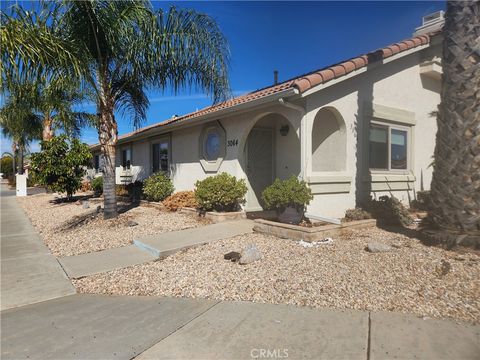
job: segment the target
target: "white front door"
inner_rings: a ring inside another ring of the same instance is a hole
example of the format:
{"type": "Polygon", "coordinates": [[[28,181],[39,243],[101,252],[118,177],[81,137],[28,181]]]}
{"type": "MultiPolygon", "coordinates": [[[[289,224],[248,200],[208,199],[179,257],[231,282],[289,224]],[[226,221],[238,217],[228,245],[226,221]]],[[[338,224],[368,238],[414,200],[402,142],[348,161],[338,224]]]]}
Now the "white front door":
{"type": "Polygon", "coordinates": [[[274,164],[274,133],[272,129],[264,128],[253,128],[248,137],[246,147],[246,170],[249,183],[249,189],[247,195],[246,211],[257,211],[262,210],[261,199],[261,194],[266,187],[272,184],[274,175],[273,162],[274,164]]]}

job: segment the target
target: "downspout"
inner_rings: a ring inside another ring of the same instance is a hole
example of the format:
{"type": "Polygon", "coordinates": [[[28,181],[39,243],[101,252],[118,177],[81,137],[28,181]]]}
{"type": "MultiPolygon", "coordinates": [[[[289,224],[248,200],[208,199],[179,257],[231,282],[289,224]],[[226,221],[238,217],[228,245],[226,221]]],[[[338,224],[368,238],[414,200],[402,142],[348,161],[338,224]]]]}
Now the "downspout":
{"type": "Polygon", "coordinates": [[[307,139],[306,122],[304,118],[306,111],[304,107],[299,105],[294,104],[288,101],[284,98],[281,98],[278,100],[281,105],[299,112],[302,117],[300,125],[300,136],[301,142],[300,140],[301,152],[301,169],[300,178],[306,181],[306,177],[307,155],[308,155],[307,150],[307,139]]]}

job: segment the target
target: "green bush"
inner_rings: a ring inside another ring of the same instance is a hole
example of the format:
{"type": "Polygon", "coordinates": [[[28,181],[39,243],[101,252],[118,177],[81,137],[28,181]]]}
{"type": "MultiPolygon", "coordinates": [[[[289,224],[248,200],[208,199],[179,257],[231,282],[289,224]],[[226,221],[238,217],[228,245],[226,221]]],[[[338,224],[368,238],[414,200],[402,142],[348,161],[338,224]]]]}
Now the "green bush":
{"type": "Polygon", "coordinates": [[[103,192],[103,177],[101,176],[97,177],[95,177],[91,182],[91,187],[93,191],[94,191],[96,195],[101,195],[103,192]]]}
{"type": "Polygon", "coordinates": [[[379,221],[379,223],[386,225],[399,226],[407,226],[412,224],[413,220],[407,208],[396,198],[394,196],[390,197],[385,195],[380,197],[379,196],[379,200],[371,199],[365,207],[368,212],[372,214],[373,217],[379,221]]]}
{"type": "Polygon", "coordinates": [[[240,205],[245,203],[245,196],[247,191],[247,187],[244,179],[238,179],[234,176],[224,173],[209,177],[201,181],[196,181],[195,197],[201,209],[208,211],[215,210],[215,211],[224,212],[236,211],[239,209],[240,205]]]}
{"type": "Polygon", "coordinates": [[[299,210],[304,210],[305,206],[309,204],[313,197],[311,190],[304,181],[300,181],[296,176],[293,176],[285,180],[276,179],[273,184],[266,188],[263,192],[262,197],[265,207],[272,210],[282,211],[288,207],[293,207],[299,210]]]}
{"type": "Polygon", "coordinates": [[[171,181],[164,173],[160,172],[152,175],[144,181],[143,188],[143,193],[147,200],[154,201],[162,201],[174,192],[174,187],[171,181]]]}
{"type": "Polygon", "coordinates": [[[36,180],[39,184],[47,186],[50,190],[62,193],[66,193],[68,198],[72,198],[73,194],[81,187],[81,182],[86,171],[85,169],[90,163],[92,155],[87,144],[82,143],[77,139],[69,139],[65,134],[46,141],[41,141],[41,152],[31,154],[31,168],[36,180]]]}
{"type": "Polygon", "coordinates": [[[14,174],[13,167],[13,158],[10,156],[2,156],[0,160],[0,171],[3,175],[3,178],[8,179],[9,176],[14,174]]]}

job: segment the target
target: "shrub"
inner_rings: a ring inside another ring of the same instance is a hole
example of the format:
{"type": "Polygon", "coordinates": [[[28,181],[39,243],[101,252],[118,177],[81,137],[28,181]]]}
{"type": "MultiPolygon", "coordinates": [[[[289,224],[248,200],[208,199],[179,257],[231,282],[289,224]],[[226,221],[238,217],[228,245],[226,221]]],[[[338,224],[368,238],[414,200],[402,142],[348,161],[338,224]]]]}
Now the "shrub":
{"type": "Polygon", "coordinates": [[[91,187],[97,196],[101,195],[103,192],[103,177],[101,176],[97,177],[95,177],[91,182],[91,187]]]}
{"type": "Polygon", "coordinates": [[[138,180],[136,182],[130,183],[126,186],[127,191],[130,198],[135,201],[140,200],[143,196],[143,182],[138,180]]]}
{"type": "Polygon", "coordinates": [[[143,185],[143,193],[147,200],[154,201],[163,201],[167,197],[173,193],[174,187],[171,180],[163,173],[159,172],[152,175],[146,179],[143,185]]]}
{"type": "Polygon", "coordinates": [[[73,139],[69,140],[65,134],[46,141],[41,141],[41,151],[31,155],[31,168],[35,177],[39,184],[47,186],[50,190],[62,193],[66,193],[68,198],[72,198],[72,196],[81,186],[82,179],[86,172],[86,168],[90,163],[92,155],[88,146],[77,139],[73,139]]]}
{"type": "Polygon", "coordinates": [[[16,185],[16,178],[14,174],[10,174],[12,175],[9,175],[7,179],[8,179],[8,183],[10,187],[15,187],[16,185]]]}
{"type": "Polygon", "coordinates": [[[273,184],[265,189],[262,194],[262,198],[266,208],[279,211],[283,211],[288,207],[292,207],[303,211],[305,208],[313,198],[311,190],[304,181],[300,181],[296,176],[293,176],[285,180],[276,179],[273,184]]]}
{"type": "Polygon", "coordinates": [[[430,192],[428,191],[419,191],[416,193],[417,199],[412,201],[411,203],[411,207],[416,210],[427,211],[431,210],[431,199],[430,192]]]}
{"type": "Polygon", "coordinates": [[[129,195],[128,192],[126,185],[121,184],[117,184],[115,187],[116,196],[120,196],[125,197],[129,195]]]}
{"type": "Polygon", "coordinates": [[[215,210],[215,211],[224,212],[235,211],[239,209],[240,205],[245,203],[245,195],[247,191],[247,187],[244,179],[238,179],[234,176],[224,173],[209,177],[201,181],[197,181],[195,184],[196,188],[195,193],[195,197],[201,209],[208,211],[215,210]]]}
{"type": "Polygon", "coordinates": [[[374,218],[378,220],[383,224],[387,225],[400,226],[407,226],[412,224],[413,220],[410,215],[408,209],[396,198],[394,196],[390,197],[385,195],[386,196],[382,196],[377,200],[371,199],[367,204],[366,209],[371,213],[374,218]]]}
{"type": "Polygon", "coordinates": [[[163,205],[170,211],[176,211],[180,208],[185,207],[197,208],[198,204],[196,200],[194,191],[181,191],[167,197],[163,202],[163,205]]]}
{"type": "Polygon", "coordinates": [[[86,180],[85,180],[83,181],[82,181],[80,190],[83,192],[87,192],[92,190],[92,185],[90,181],[86,180]]]}
{"type": "Polygon", "coordinates": [[[372,215],[368,212],[360,208],[356,208],[354,209],[348,209],[345,214],[345,219],[348,221],[354,221],[358,220],[371,219],[372,215]]]}
{"type": "Polygon", "coordinates": [[[0,160],[0,171],[3,175],[3,178],[8,179],[9,176],[14,174],[13,167],[13,158],[10,156],[2,156],[0,160]]]}

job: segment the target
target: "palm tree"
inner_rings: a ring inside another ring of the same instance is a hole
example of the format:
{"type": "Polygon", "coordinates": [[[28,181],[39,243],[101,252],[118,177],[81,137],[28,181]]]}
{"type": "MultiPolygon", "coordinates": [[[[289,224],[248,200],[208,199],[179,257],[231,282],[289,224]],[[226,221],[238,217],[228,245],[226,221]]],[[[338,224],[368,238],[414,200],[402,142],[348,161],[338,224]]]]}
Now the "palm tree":
{"type": "Polygon", "coordinates": [[[41,118],[32,111],[30,104],[26,102],[8,102],[0,111],[0,125],[2,129],[2,134],[6,137],[11,139],[14,156],[18,151],[18,173],[23,175],[24,169],[24,155],[31,141],[40,139],[42,128],[41,118]]]}
{"type": "MultiPolygon", "coordinates": [[[[213,98],[214,102],[223,100],[230,94],[227,73],[229,54],[226,40],[213,19],[206,15],[190,10],[181,10],[171,7],[168,12],[154,10],[149,1],[95,1],[63,1],[53,27],[45,37],[47,43],[52,40],[52,33],[59,38],[58,46],[51,46],[50,52],[34,58],[48,63],[50,54],[58,51],[63,63],[72,53],[75,59],[73,68],[82,72],[82,83],[95,97],[97,108],[97,130],[104,160],[104,217],[109,218],[118,216],[115,192],[115,159],[118,129],[114,113],[120,111],[130,115],[134,126],[138,126],[146,117],[146,111],[149,105],[146,90],[150,88],[164,89],[170,87],[175,91],[191,85],[203,90],[213,98]],[[65,54],[61,51],[65,45],[65,54]]],[[[41,51],[37,43],[31,43],[26,35],[27,41],[8,46],[7,50],[25,49],[41,51]]],[[[62,72],[64,67],[58,61],[53,66],[62,72]]],[[[24,58],[23,54],[16,52],[16,57],[24,58]]],[[[72,65],[67,70],[72,74],[72,65]]],[[[24,32],[17,25],[16,30],[24,32]]]]}
{"type": "Polygon", "coordinates": [[[480,2],[476,1],[448,1],[444,31],[443,57],[442,61],[443,71],[441,101],[437,118],[438,129],[434,156],[433,177],[431,186],[432,206],[430,218],[437,227],[453,235],[446,238],[458,240],[457,234],[472,234],[480,236],[480,96],[480,57],[478,41],[480,37],[480,2]]]}

